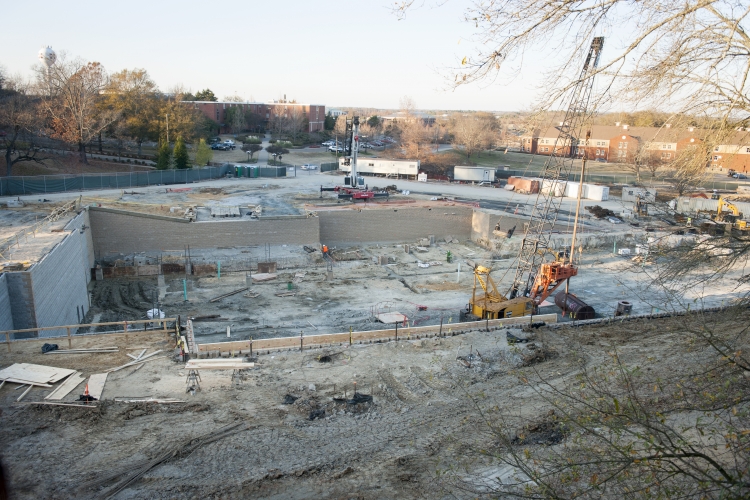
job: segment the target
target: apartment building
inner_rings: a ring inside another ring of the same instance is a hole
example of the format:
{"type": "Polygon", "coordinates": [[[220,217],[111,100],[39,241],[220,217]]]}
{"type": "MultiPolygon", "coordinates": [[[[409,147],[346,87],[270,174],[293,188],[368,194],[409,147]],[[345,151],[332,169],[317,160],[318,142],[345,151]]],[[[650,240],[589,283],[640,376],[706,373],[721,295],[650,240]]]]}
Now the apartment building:
{"type": "MultiPolygon", "coordinates": [[[[589,141],[582,140],[575,146],[579,154],[585,149],[588,158],[597,161],[615,163],[633,163],[637,160],[646,163],[670,163],[681,153],[702,143],[707,136],[707,131],[693,127],[675,128],[668,124],[662,127],[632,127],[627,124],[616,123],[612,126],[592,126],[589,141]]],[[[750,132],[742,128],[721,142],[727,143],[715,147],[707,168],[721,172],[730,169],[745,173],[750,165],[750,132]]],[[[537,130],[521,137],[521,151],[538,155],[563,154],[568,154],[570,150],[570,143],[557,143],[558,127],[550,127],[543,130],[537,130]]]]}

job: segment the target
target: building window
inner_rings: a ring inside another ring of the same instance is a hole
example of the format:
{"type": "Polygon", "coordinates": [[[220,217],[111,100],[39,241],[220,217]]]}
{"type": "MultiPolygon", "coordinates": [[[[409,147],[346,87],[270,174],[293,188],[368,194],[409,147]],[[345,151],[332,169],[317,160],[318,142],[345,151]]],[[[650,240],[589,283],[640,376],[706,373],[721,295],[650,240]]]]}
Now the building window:
{"type": "Polygon", "coordinates": [[[713,155],[713,160],[716,161],[720,158],[718,157],[720,156],[716,155],[714,157],[713,155]]]}
{"type": "Polygon", "coordinates": [[[671,157],[671,153],[667,152],[662,152],[661,157],[663,159],[670,159],[671,157]]]}
{"type": "Polygon", "coordinates": [[[597,156],[600,155],[600,149],[596,149],[596,154],[597,156]]]}
{"type": "Polygon", "coordinates": [[[628,145],[627,147],[628,143],[626,142],[619,142],[619,144],[618,148],[621,149],[627,149],[628,145]]]}
{"type": "Polygon", "coordinates": [[[750,147],[748,147],[747,149],[746,147],[746,152],[749,153],[750,153],[750,147]]]}
{"type": "Polygon", "coordinates": [[[714,149],[715,152],[718,152],[720,148],[718,147],[720,146],[716,146],[714,149]]]}

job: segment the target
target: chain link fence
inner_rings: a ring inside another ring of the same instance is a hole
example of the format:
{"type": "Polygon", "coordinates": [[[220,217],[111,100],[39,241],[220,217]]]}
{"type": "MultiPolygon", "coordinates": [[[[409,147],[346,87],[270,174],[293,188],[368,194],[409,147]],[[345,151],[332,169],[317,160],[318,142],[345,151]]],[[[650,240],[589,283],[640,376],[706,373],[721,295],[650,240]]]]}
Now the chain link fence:
{"type": "MultiPolygon", "coordinates": [[[[115,189],[124,189],[160,185],[188,184],[199,181],[217,179],[230,175],[235,176],[235,164],[225,164],[220,166],[205,167],[197,169],[173,170],[160,170],[94,174],[26,176],[6,177],[0,179],[0,196],[36,195],[41,194],[71,192],[78,192],[86,190],[115,189]]],[[[264,166],[259,169],[259,177],[272,178],[285,177],[287,173],[287,167],[264,166]]]]}

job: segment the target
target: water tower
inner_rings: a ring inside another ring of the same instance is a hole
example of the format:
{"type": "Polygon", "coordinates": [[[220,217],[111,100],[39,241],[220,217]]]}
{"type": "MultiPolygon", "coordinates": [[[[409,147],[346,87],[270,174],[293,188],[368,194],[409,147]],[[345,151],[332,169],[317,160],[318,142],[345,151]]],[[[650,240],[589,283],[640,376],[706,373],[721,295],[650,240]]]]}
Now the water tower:
{"type": "Polygon", "coordinates": [[[47,69],[48,73],[51,67],[55,64],[56,60],[56,54],[53,49],[49,46],[41,48],[38,54],[38,58],[47,69]]]}
{"type": "Polygon", "coordinates": [[[46,69],[46,76],[48,91],[51,95],[51,82],[50,84],[51,77],[50,73],[51,71],[51,67],[55,64],[57,55],[49,45],[40,49],[38,56],[39,59],[46,69]]]}

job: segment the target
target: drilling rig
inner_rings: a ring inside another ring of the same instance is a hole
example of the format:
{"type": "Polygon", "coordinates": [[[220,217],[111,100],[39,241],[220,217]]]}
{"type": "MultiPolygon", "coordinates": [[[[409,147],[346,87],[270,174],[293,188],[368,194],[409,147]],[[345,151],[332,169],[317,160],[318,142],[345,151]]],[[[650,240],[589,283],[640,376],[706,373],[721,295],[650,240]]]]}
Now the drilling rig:
{"type": "Polygon", "coordinates": [[[476,294],[477,273],[481,283],[489,281],[481,275],[490,276],[486,268],[475,269],[475,289],[467,311],[477,317],[493,319],[515,316],[536,310],[545,299],[565,282],[566,286],[565,298],[568,296],[568,285],[570,278],[576,276],[578,271],[573,259],[586,160],[586,145],[591,133],[585,130],[590,117],[589,103],[593,89],[594,77],[604,42],[604,37],[594,37],[577,81],[569,96],[564,120],[557,126],[558,136],[540,175],[542,188],[536,198],[523,238],[514,279],[507,297],[483,288],[486,293],[476,294]],[[574,164],[579,161],[581,168],[576,214],[570,251],[551,251],[550,246],[551,230],[555,225],[565,192],[565,187],[573,170],[574,164]]]}
{"type": "Polygon", "coordinates": [[[344,138],[344,165],[352,167],[349,175],[344,178],[344,186],[337,186],[330,188],[325,188],[321,185],[321,197],[323,191],[337,191],[339,199],[363,200],[378,198],[388,198],[390,194],[386,191],[372,191],[366,188],[364,182],[364,178],[358,175],[357,166],[357,159],[360,139],[359,134],[359,117],[355,116],[351,119],[346,119],[346,126],[344,138]]]}

